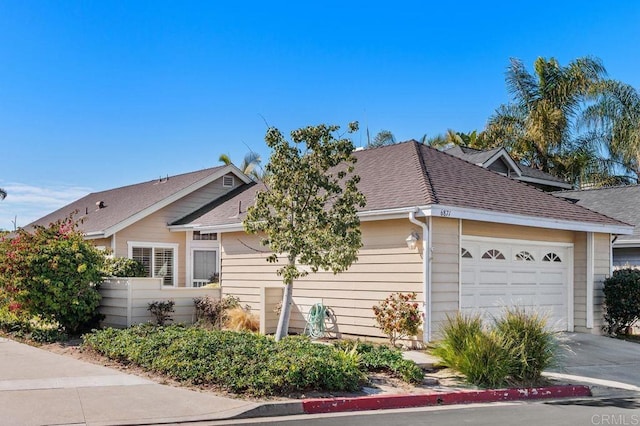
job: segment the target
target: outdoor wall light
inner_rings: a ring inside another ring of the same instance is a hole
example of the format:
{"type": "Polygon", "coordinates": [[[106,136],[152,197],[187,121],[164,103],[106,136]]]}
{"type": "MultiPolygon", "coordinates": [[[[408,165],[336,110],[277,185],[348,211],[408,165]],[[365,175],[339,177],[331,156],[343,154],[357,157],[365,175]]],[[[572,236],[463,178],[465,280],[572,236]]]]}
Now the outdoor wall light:
{"type": "Polygon", "coordinates": [[[417,246],[417,242],[420,238],[419,234],[418,233],[414,231],[406,238],[407,247],[411,250],[415,250],[417,246]]]}

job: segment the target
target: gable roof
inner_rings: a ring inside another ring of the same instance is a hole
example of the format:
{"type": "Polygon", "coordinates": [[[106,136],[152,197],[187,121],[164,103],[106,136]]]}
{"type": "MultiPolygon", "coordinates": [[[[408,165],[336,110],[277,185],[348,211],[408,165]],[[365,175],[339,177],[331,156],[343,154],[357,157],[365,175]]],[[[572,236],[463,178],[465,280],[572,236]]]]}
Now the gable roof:
{"type": "Polygon", "coordinates": [[[36,225],[46,226],[50,223],[63,218],[76,211],[76,218],[83,218],[78,228],[89,238],[101,238],[109,236],[181,198],[227,174],[232,173],[240,178],[245,184],[252,181],[232,165],[215,167],[168,177],[103,191],[92,193],[53,212],[24,227],[27,228],[36,225]],[[102,202],[103,208],[97,206],[102,202]]]}
{"type": "MultiPolygon", "coordinates": [[[[451,217],[466,218],[489,221],[504,221],[507,214],[513,220],[522,218],[521,224],[562,229],[586,229],[599,230],[607,227],[624,232],[631,232],[627,224],[581,207],[535,188],[414,141],[353,152],[356,159],[355,171],[360,177],[359,189],[367,197],[367,206],[361,209],[361,217],[373,216],[421,208],[423,213],[435,215],[437,209],[455,210],[451,217]],[[479,217],[477,212],[482,212],[485,216],[479,217]]],[[[265,187],[261,184],[240,188],[236,193],[214,203],[194,214],[172,223],[177,229],[191,227],[216,229],[220,230],[237,228],[246,215],[246,208],[254,202],[257,191],[265,187]]]]}
{"type": "Polygon", "coordinates": [[[630,186],[624,186],[594,189],[571,191],[563,191],[554,193],[555,196],[571,200],[575,202],[579,205],[617,219],[635,226],[632,235],[621,235],[616,242],[621,245],[626,243],[630,244],[634,241],[640,246],[640,185],[632,185],[630,186]]]}
{"type": "Polygon", "coordinates": [[[555,187],[562,189],[572,189],[571,185],[567,183],[563,180],[550,174],[534,168],[524,165],[513,160],[506,150],[502,146],[485,151],[463,146],[454,146],[444,151],[444,152],[485,168],[489,167],[494,162],[500,158],[504,160],[516,174],[514,178],[522,181],[555,187]]]}

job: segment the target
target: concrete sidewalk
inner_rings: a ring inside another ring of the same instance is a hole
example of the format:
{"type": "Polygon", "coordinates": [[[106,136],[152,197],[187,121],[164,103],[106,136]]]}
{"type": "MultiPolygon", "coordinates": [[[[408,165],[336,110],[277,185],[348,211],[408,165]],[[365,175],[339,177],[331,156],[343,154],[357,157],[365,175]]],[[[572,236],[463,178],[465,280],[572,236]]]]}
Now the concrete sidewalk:
{"type": "Polygon", "coordinates": [[[143,378],[50,352],[6,339],[0,339],[0,423],[8,425],[33,425],[72,424],[104,425],[164,423],[168,422],[223,419],[233,417],[245,412],[258,409],[261,404],[234,399],[158,384],[143,378]]]}

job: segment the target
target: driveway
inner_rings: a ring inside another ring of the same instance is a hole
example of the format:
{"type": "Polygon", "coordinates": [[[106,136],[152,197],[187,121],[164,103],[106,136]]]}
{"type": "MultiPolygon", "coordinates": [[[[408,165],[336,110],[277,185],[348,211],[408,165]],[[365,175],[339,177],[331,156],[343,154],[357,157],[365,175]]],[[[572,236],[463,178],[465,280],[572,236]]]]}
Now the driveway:
{"type": "Polygon", "coordinates": [[[609,386],[605,381],[617,382],[619,388],[640,391],[640,344],[607,337],[580,333],[563,333],[561,337],[561,345],[559,361],[557,366],[549,370],[550,374],[557,373],[572,376],[579,376],[590,379],[592,383],[609,386]]]}
{"type": "Polygon", "coordinates": [[[206,393],[162,385],[143,378],[47,351],[6,339],[0,339],[0,424],[13,425],[76,424],[102,425],[107,424],[143,424],[228,418],[260,405],[238,399],[225,398],[206,393]]]}

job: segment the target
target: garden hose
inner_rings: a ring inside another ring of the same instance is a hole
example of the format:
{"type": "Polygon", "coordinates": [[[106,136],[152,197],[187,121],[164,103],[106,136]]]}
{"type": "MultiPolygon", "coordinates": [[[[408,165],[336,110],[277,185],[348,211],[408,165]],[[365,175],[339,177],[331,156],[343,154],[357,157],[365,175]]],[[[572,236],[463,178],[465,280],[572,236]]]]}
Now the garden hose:
{"type": "Polygon", "coordinates": [[[311,338],[316,339],[323,337],[325,333],[325,319],[327,315],[325,306],[321,303],[317,303],[310,308],[307,319],[307,323],[305,327],[305,333],[308,334],[311,338]]]}

